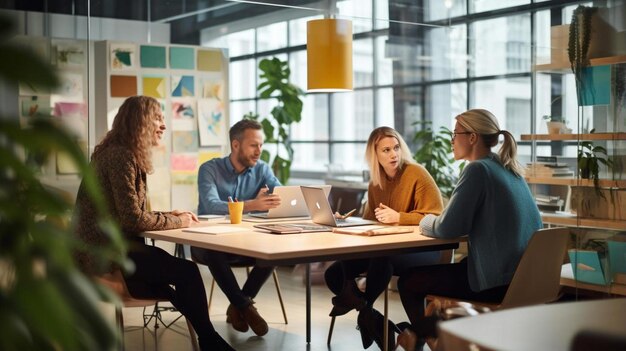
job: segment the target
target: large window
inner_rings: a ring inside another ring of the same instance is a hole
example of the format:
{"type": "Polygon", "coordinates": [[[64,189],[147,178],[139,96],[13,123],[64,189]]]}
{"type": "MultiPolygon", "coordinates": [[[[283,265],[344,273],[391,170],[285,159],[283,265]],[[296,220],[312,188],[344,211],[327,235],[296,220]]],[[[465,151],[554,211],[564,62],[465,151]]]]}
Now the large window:
{"type": "MultiPolygon", "coordinates": [[[[517,0],[508,1],[488,0],[423,0],[409,6],[400,6],[398,1],[346,0],[337,2],[339,17],[353,20],[354,36],[353,47],[354,91],[349,93],[311,94],[305,96],[302,121],[292,126],[290,134],[297,154],[292,169],[293,175],[312,176],[312,172],[338,171],[359,173],[364,167],[364,145],[372,129],[383,124],[398,129],[413,149],[420,146],[412,144],[412,137],[421,124],[417,121],[431,121],[434,129],[453,127],[455,116],[469,108],[487,108],[499,118],[503,128],[509,129],[516,137],[531,131],[534,124],[541,123],[541,115],[549,114],[552,101],[533,101],[532,90],[553,89],[554,83],[549,75],[537,75],[537,80],[532,80],[533,53],[538,61],[550,59],[550,28],[557,17],[564,22],[577,4],[551,8],[541,1],[517,0]]],[[[292,82],[306,90],[306,21],[322,17],[317,12],[303,18],[301,12],[299,17],[276,23],[254,25],[254,21],[249,21],[252,28],[227,35],[227,44],[231,58],[231,122],[235,122],[251,109],[262,115],[267,114],[273,105],[256,97],[257,78],[253,75],[260,58],[276,56],[289,61],[292,82]]],[[[571,89],[572,82],[566,79],[561,84],[563,90],[571,89]]],[[[520,142],[520,154],[529,153],[531,149],[520,142]]]]}

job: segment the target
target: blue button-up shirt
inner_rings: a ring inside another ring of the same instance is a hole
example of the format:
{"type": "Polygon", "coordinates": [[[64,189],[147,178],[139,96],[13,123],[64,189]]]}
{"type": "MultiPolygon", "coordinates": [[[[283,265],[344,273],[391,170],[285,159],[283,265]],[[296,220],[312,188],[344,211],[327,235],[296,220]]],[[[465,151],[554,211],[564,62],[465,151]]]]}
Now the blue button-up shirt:
{"type": "Polygon", "coordinates": [[[272,192],[275,186],[281,186],[279,180],[275,177],[270,168],[265,162],[258,160],[255,166],[246,169],[240,173],[236,173],[229,156],[222,158],[216,158],[208,161],[201,165],[198,175],[199,202],[198,211],[198,215],[209,214],[228,214],[228,208],[227,202],[229,196],[240,201],[250,200],[256,198],[259,190],[267,185],[272,192]]]}

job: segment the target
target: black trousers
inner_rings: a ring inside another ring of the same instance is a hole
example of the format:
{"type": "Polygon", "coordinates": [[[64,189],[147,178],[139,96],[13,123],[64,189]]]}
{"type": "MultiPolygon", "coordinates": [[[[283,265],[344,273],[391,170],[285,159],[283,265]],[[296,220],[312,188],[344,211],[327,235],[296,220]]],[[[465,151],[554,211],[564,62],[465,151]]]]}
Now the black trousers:
{"type": "Polygon", "coordinates": [[[467,258],[456,264],[445,264],[416,267],[410,269],[399,277],[398,288],[403,306],[416,333],[421,337],[427,337],[433,331],[432,321],[428,321],[424,318],[425,308],[425,297],[429,294],[439,295],[454,298],[474,301],[498,303],[502,300],[508,288],[508,285],[496,287],[478,292],[474,291],[470,288],[467,270],[467,258]]]}
{"type": "Polygon", "coordinates": [[[190,261],[174,257],[165,251],[157,247],[145,245],[137,245],[130,250],[128,255],[135,265],[135,272],[124,276],[129,292],[134,298],[143,299],[167,299],[189,320],[199,337],[199,341],[202,349],[221,349],[222,340],[213,327],[209,317],[206,293],[202,279],[196,264],[190,261]]]}
{"type": "Polygon", "coordinates": [[[274,270],[274,267],[263,267],[255,266],[255,262],[253,258],[231,254],[205,249],[195,247],[191,247],[191,255],[196,262],[207,265],[219,287],[227,297],[230,303],[239,309],[243,309],[252,303],[251,299],[255,297],[274,270]],[[230,266],[254,266],[244,285],[242,289],[240,287],[230,266]]]}
{"type": "Polygon", "coordinates": [[[338,261],[329,266],[325,272],[325,277],[326,283],[330,290],[337,295],[340,293],[344,285],[344,281],[354,279],[363,273],[367,272],[367,280],[365,292],[365,298],[369,306],[373,306],[374,302],[378,297],[387,287],[393,275],[400,275],[404,271],[410,267],[422,265],[430,265],[438,263],[440,258],[440,252],[424,252],[418,253],[373,258],[338,261]]]}

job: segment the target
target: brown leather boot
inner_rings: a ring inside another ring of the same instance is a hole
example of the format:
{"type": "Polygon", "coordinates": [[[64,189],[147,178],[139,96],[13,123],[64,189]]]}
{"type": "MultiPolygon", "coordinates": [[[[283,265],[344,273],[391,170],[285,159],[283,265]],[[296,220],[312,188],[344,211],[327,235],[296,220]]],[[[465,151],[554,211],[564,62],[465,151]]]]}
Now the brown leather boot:
{"type": "Polygon", "coordinates": [[[245,308],[240,312],[244,320],[250,327],[256,335],[261,336],[267,334],[268,330],[268,326],[266,322],[260,315],[255,307],[251,304],[245,308]]]}
{"type": "Polygon", "coordinates": [[[226,323],[232,323],[233,328],[238,331],[243,332],[247,332],[249,329],[248,325],[244,319],[240,310],[233,305],[231,303],[228,307],[226,312],[227,316],[226,323]]]}

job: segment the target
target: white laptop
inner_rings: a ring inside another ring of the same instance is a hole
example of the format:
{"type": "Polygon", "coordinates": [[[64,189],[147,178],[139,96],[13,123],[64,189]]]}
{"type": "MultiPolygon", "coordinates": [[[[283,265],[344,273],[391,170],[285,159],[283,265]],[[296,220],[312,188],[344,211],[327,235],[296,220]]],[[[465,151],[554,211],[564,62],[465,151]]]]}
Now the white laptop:
{"type": "Polygon", "coordinates": [[[344,219],[337,219],[334,215],[327,197],[324,193],[322,189],[313,187],[303,186],[301,188],[311,218],[314,223],[334,227],[344,227],[364,225],[379,224],[377,221],[367,220],[357,217],[351,217],[344,219]]]}
{"type": "MultiPolygon", "coordinates": [[[[256,213],[252,213],[246,216],[244,220],[252,222],[283,221],[302,220],[309,219],[309,213],[300,186],[278,186],[274,188],[273,193],[279,195],[282,202],[278,207],[271,209],[267,212],[256,213]]],[[[330,185],[315,186],[322,191],[327,198],[331,188],[330,185]]]]}

